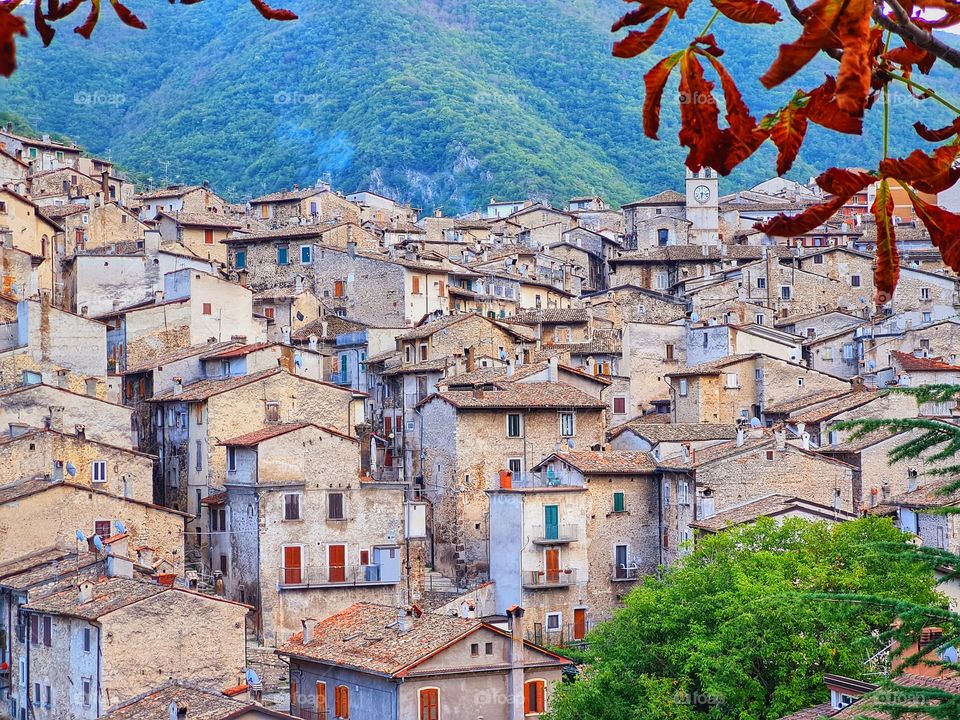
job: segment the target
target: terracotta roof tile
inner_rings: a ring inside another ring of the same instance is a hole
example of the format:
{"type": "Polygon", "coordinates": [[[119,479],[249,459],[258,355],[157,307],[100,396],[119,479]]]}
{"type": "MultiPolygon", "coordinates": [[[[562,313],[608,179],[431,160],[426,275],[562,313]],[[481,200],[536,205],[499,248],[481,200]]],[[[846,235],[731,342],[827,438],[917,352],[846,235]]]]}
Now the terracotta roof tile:
{"type": "Polygon", "coordinates": [[[149,402],[177,401],[182,402],[198,402],[219,394],[256,382],[283,372],[281,368],[277,367],[246,375],[221,379],[203,379],[184,386],[180,394],[175,394],[174,390],[169,390],[154,396],[149,402]]]}
{"type": "Polygon", "coordinates": [[[843,391],[839,391],[835,389],[828,389],[788,400],[774,405],[764,407],[765,414],[778,414],[789,415],[789,414],[816,404],[833,400],[837,400],[851,394],[849,390],[843,391]]]}
{"type": "Polygon", "coordinates": [[[836,712],[829,702],[810,707],[784,717],[779,720],[819,720],[822,718],[828,718],[836,712]]]}
{"type": "MultiPolygon", "coordinates": [[[[831,514],[835,512],[832,508],[791,496],[776,494],[772,494],[767,496],[754,499],[740,505],[723,510],[707,518],[691,523],[691,526],[711,532],[718,532],[726,528],[753,522],[762,517],[770,517],[794,510],[803,510],[806,506],[823,514],[831,514]]],[[[838,519],[847,520],[855,519],[856,515],[840,511],[836,511],[838,519]]]]}
{"type": "Polygon", "coordinates": [[[648,453],[635,451],[571,451],[552,455],[543,462],[555,458],[575,468],[585,474],[626,474],[653,473],[656,469],[656,464],[648,453]]]}
{"type": "Polygon", "coordinates": [[[337,335],[365,330],[366,326],[362,323],[350,320],[334,315],[328,315],[305,324],[292,333],[292,340],[307,340],[312,334],[322,340],[333,340],[337,335]],[[324,335],[323,328],[325,322],[327,330],[324,335]]]}
{"type": "MultiPolygon", "coordinates": [[[[243,711],[255,709],[257,716],[264,715],[268,712],[251,701],[238,700],[214,690],[193,686],[178,682],[173,682],[152,689],[109,710],[103,717],[110,720],[164,720],[169,717],[169,709],[172,703],[186,710],[189,720],[229,720],[242,715],[243,711]]],[[[270,716],[288,718],[293,716],[269,711],[270,716]]]]}
{"type": "Polygon", "coordinates": [[[668,189],[642,199],[625,204],[623,208],[640,205],[686,204],[686,197],[681,193],[671,189],[668,189]]]}
{"type": "Polygon", "coordinates": [[[164,212],[160,214],[175,220],[182,226],[236,229],[242,228],[242,224],[236,220],[220,213],[206,212],[198,212],[194,213],[182,212],[164,212]]]}
{"type": "Polygon", "coordinates": [[[221,441],[219,445],[230,446],[251,447],[270,439],[281,436],[300,429],[310,426],[308,423],[290,423],[267,426],[255,431],[229,439],[221,441]]]}
{"type": "MultiPolygon", "coordinates": [[[[618,435],[627,430],[632,431],[654,444],[662,442],[677,442],[723,440],[736,439],[737,426],[713,423],[686,423],[668,424],[652,423],[646,418],[650,416],[643,416],[626,422],[610,430],[610,437],[618,435]]],[[[670,415],[664,414],[668,419],[670,415]]]]}
{"type": "Polygon", "coordinates": [[[252,344],[238,345],[237,347],[227,348],[204,355],[202,359],[227,359],[245,357],[250,354],[266,348],[272,347],[279,343],[265,342],[252,344]]]}
{"type": "Polygon", "coordinates": [[[81,604],[78,589],[71,588],[39,598],[23,606],[28,610],[47,614],[72,616],[92,621],[126,606],[149,598],[169,590],[169,588],[153,582],[113,577],[99,578],[94,584],[93,599],[81,604]]]}
{"type": "Polygon", "coordinates": [[[124,370],[124,374],[138,373],[157,368],[178,361],[207,353],[220,351],[234,347],[240,347],[241,343],[232,341],[213,343],[203,343],[184,348],[177,348],[165,351],[152,357],[130,365],[124,370]]]}
{"type": "Polygon", "coordinates": [[[589,321],[589,314],[585,308],[548,308],[539,310],[527,310],[520,312],[509,318],[511,321],[526,324],[534,324],[547,323],[551,324],[574,323],[584,323],[589,321]]]}
{"type": "Polygon", "coordinates": [[[819,423],[830,419],[842,413],[859,407],[880,398],[881,394],[875,391],[861,390],[854,390],[796,415],[792,415],[788,420],[792,423],[819,423]]]}
{"type": "Polygon", "coordinates": [[[948,371],[956,373],[960,373],[960,366],[952,365],[947,363],[940,357],[917,357],[908,353],[897,351],[891,351],[890,355],[906,372],[925,371],[948,371]]]}
{"type": "MultiPolygon", "coordinates": [[[[868,694],[860,700],[830,716],[831,720],[893,720],[893,715],[877,706],[883,702],[883,694],[886,688],[881,688],[876,691],[876,698],[873,697],[874,693],[868,694]]],[[[930,689],[938,689],[955,695],[960,694],[960,677],[947,677],[933,678],[905,673],[891,679],[894,685],[905,688],[930,689]]],[[[933,716],[923,712],[917,712],[902,716],[911,720],[934,720],[933,716]]]]}
{"type": "Polygon", "coordinates": [[[253,204],[298,201],[329,191],[324,188],[311,187],[294,190],[285,190],[272,193],[251,199],[249,202],[253,204]]]}
{"type": "Polygon", "coordinates": [[[528,408],[553,409],[575,408],[582,409],[601,409],[606,407],[605,403],[568,384],[549,382],[523,383],[519,382],[506,384],[495,390],[478,392],[470,391],[448,391],[436,393],[422,402],[427,402],[434,398],[441,398],[461,410],[528,408]]]}

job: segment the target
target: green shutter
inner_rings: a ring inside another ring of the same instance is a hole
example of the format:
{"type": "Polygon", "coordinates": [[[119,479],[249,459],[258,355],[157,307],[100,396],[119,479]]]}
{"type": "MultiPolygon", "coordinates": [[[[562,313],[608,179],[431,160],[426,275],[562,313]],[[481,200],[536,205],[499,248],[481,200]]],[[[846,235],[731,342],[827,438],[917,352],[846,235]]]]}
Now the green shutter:
{"type": "Polygon", "coordinates": [[[544,511],[545,539],[552,540],[558,539],[559,535],[558,514],[558,505],[545,505],[544,511]]]}
{"type": "Polygon", "coordinates": [[[614,512],[625,512],[625,497],[623,492],[613,492],[613,508],[614,512]]]}

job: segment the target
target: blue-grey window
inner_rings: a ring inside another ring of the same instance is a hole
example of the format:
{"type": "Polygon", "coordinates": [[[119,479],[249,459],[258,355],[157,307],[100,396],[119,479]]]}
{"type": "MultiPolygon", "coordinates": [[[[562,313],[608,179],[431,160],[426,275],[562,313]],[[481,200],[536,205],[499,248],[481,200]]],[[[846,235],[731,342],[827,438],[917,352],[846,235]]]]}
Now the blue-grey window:
{"type": "Polygon", "coordinates": [[[277,265],[285,265],[289,264],[289,248],[285,246],[281,246],[277,248],[277,265]]]}
{"type": "Polygon", "coordinates": [[[237,251],[235,255],[235,267],[238,269],[246,269],[246,251],[237,251]]]}

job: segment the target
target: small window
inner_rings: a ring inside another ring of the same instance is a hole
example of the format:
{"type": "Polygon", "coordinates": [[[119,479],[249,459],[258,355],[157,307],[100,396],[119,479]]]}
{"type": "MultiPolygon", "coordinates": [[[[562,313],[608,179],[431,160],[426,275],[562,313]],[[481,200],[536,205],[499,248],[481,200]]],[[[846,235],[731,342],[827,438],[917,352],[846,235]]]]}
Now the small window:
{"type": "Polygon", "coordinates": [[[658,246],[664,246],[668,245],[669,236],[669,232],[667,228],[661,228],[657,230],[658,246]]]}
{"type": "Polygon", "coordinates": [[[929,300],[931,297],[930,287],[922,287],[920,295],[922,300],[929,300]]]}
{"type": "Polygon", "coordinates": [[[439,720],[439,690],[436,688],[424,688],[419,691],[419,720],[439,720]]]}
{"type": "Polygon", "coordinates": [[[289,248],[285,246],[277,246],[277,265],[285,265],[289,264],[289,248]]]}
{"type": "Polygon", "coordinates": [[[209,245],[214,245],[214,233],[213,229],[204,229],[204,244],[209,245]]]}
{"type": "Polygon", "coordinates": [[[279,402],[272,401],[265,404],[265,412],[266,422],[275,423],[280,422],[280,406],[279,402]]]}
{"type": "Polygon", "coordinates": [[[195,445],[196,462],[195,466],[197,471],[201,471],[203,469],[202,454],[202,448],[203,448],[201,440],[196,440],[195,445]]]}
{"type": "Polygon", "coordinates": [[[235,260],[234,264],[237,269],[246,269],[247,264],[246,259],[246,251],[237,251],[235,254],[235,260]]]}
{"type": "Polygon", "coordinates": [[[485,644],[485,655],[493,655],[494,650],[494,646],[492,642],[488,642],[486,643],[485,644]]]}
{"type": "Polygon", "coordinates": [[[82,690],[82,702],[83,706],[89,708],[91,704],[91,692],[92,682],[90,678],[83,678],[81,682],[82,690]]]}
{"type": "Polygon", "coordinates": [[[781,293],[781,300],[791,300],[792,296],[792,290],[791,286],[784,285],[780,287],[781,293]]]}
{"type": "Polygon", "coordinates": [[[763,371],[761,368],[757,368],[756,370],[755,368],[755,380],[762,380],[763,376],[763,371]]]}
{"type": "Polygon", "coordinates": [[[82,631],[82,646],[83,652],[91,652],[91,632],[90,628],[84,628],[82,631]]]}
{"type": "Polygon", "coordinates": [[[924,323],[928,323],[932,322],[932,313],[928,311],[926,311],[922,313],[922,322],[924,323]]]}
{"type": "Polygon", "coordinates": [[[312,259],[312,245],[302,245],[300,248],[300,263],[305,265],[311,263],[312,259]]]}
{"type": "Polygon", "coordinates": [[[850,279],[851,281],[851,286],[857,288],[861,287],[861,275],[852,275],[850,279]]]}
{"type": "Polygon", "coordinates": [[[756,284],[757,288],[762,290],[767,288],[766,277],[758,277],[756,280],[756,284]]]}
{"type": "Polygon", "coordinates": [[[52,705],[52,690],[50,685],[46,685],[44,689],[44,704],[46,708],[50,708],[52,705]]]}
{"type": "Polygon", "coordinates": [[[284,520],[288,521],[301,519],[300,508],[300,494],[296,493],[289,493],[284,495],[284,520]]]}
{"type": "Polygon", "coordinates": [[[678,484],[677,501],[679,505],[689,505],[689,482],[685,480],[680,480],[678,484]]]}
{"type": "Polygon", "coordinates": [[[341,520],[345,519],[344,508],[344,495],[340,492],[332,492],[328,494],[328,519],[333,520],[341,520]]]}
{"type": "Polygon", "coordinates": [[[764,325],[765,323],[765,318],[764,314],[756,314],[755,317],[755,323],[759,325],[764,325]]]}
{"type": "Polygon", "coordinates": [[[545,682],[542,680],[532,680],[526,682],[524,686],[524,710],[525,714],[537,714],[545,712],[545,682]]]}
{"type": "Polygon", "coordinates": [[[731,389],[735,389],[739,387],[739,379],[737,373],[725,373],[725,387],[731,389]]]}
{"type": "Polygon", "coordinates": [[[106,462],[101,460],[92,462],[92,481],[95,483],[102,483],[106,482],[106,462]]]}
{"type": "Polygon", "coordinates": [[[412,276],[412,294],[420,294],[420,276],[412,276]]]}
{"type": "Polygon", "coordinates": [[[230,445],[227,449],[227,468],[228,472],[235,472],[237,468],[236,457],[236,448],[230,445]]]}
{"type": "Polygon", "coordinates": [[[625,512],[625,493],[621,491],[613,492],[613,512],[617,513],[621,513],[625,512]]]}
{"type": "Polygon", "coordinates": [[[817,265],[821,265],[824,263],[824,259],[822,254],[818,254],[813,257],[813,264],[817,265]]]}
{"type": "Polygon", "coordinates": [[[613,398],[613,410],[614,414],[621,415],[626,413],[626,398],[622,396],[618,396],[613,398]]]}
{"type": "Polygon", "coordinates": [[[547,613],[546,618],[546,627],[548,631],[556,631],[561,629],[562,623],[562,613],[554,612],[552,613],[547,613]]]}
{"type": "Polygon", "coordinates": [[[335,689],[335,717],[342,720],[348,720],[349,716],[349,688],[345,685],[338,685],[335,689]]]}
{"type": "Polygon", "coordinates": [[[573,437],[575,434],[575,415],[571,412],[561,412],[559,416],[560,422],[560,435],[563,437],[573,437]]]}
{"type": "Polygon", "coordinates": [[[522,416],[518,413],[509,413],[507,416],[507,437],[512,438],[518,438],[522,436],[522,416]]]}
{"type": "Polygon", "coordinates": [[[472,643],[470,646],[471,657],[478,657],[480,653],[479,652],[479,643],[472,643]]]}
{"type": "Polygon", "coordinates": [[[102,540],[109,538],[112,534],[111,530],[112,524],[110,520],[95,520],[94,534],[99,536],[102,540]]]}
{"type": "Polygon", "coordinates": [[[775,457],[775,452],[771,450],[769,450],[765,452],[765,457],[767,461],[773,461],[775,457]]]}
{"type": "Polygon", "coordinates": [[[802,387],[805,383],[805,379],[803,378],[798,378],[797,382],[798,386],[802,387]]]}
{"type": "Polygon", "coordinates": [[[674,359],[675,346],[672,344],[666,344],[665,349],[665,361],[673,361],[674,359]]]}
{"type": "Polygon", "coordinates": [[[202,303],[202,314],[208,316],[212,315],[212,303],[202,303]]]}
{"type": "Polygon", "coordinates": [[[681,378],[678,383],[678,392],[680,397],[686,397],[688,394],[688,382],[686,378],[681,378]]]}
{"type": "Polygon", "coordinates": [[[43,645],[46,647],[52,647],[52,616],[47,615],[42,618],[43,640],[43,645]]]}

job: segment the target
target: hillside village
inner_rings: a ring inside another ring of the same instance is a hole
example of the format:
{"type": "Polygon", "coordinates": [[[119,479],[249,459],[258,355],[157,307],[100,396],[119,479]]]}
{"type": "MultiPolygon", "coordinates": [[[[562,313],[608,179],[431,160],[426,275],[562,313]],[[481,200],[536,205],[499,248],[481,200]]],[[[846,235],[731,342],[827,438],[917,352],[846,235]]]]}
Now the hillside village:
{"type": "MultiPolygon", "coordinates": [[[[887,387],[960,383],[960,288],[903,197],[895,196],[902,261],[899,287],[890,302],[875,304],[872,188],[858,195],[817,231],[783,241],[754,230],[755,223],[824,200],[818,187],[777,178],[722,196],[716,174],[678,171],[678,186],[614,209],[600,197],[574,197],[562,208],[532,199],[495,200],[463,217],[412,207],[367,189],[346,194],[319,181],[231,204],[206,183],[137,188],[119,169],[71,144],[20,135],[7,126],[0,138],[0,718],[96,720],[260,718],[477,718],[513,720],[543,714],[571,661],[562,653],[613,613],[635,584],[681,557],[703,536],[763,518],[799,517],[835,523],[882,512],[930,546],[960,552],[957,518],[935,511],[959,498],[944,498],[923,460],[888,464],[886,452],[915,433],[878,431],[852,441],[835,423],[856,418],[929,417],[953,424],[960,411],[955,401],[919,404],[887,387]]],[[[870,690],[834,677],[831,712],[870,690]]],[[[954,209],[960,198],[946,195],[935,200],[954,209]]]]}

